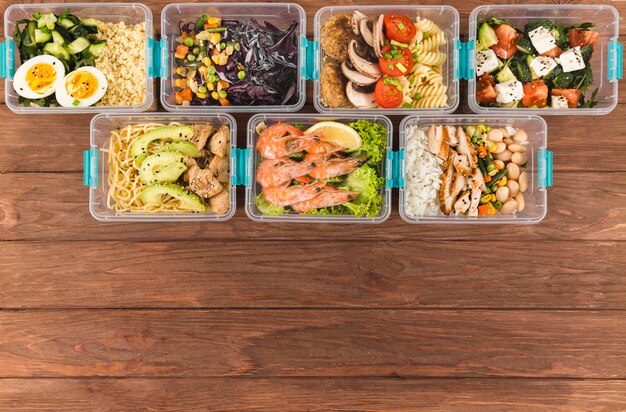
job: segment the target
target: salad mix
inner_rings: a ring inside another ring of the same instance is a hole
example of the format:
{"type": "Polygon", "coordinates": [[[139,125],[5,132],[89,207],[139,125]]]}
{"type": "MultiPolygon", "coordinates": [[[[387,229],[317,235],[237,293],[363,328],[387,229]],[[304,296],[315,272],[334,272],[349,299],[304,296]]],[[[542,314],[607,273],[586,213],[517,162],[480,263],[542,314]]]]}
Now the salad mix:
{"type": "Polygon", "coordinates": [[[195,22],[180,23],[180,37],[176,38],[176,46],[174,54],[176,67],[171,98],[178,105],[192,105],[196,106],[211,105],[227,106],[232,105],[282,105],[293,104],[297,99],[298,78],[297,74],[298,60],[297,28],[298,22],[294,21],[284,30],[280,29],[268,22],[261,24],[254,18],[247,20],[223,19],[216,16],[201,15],[195,22]]]}
{"type": "Polygon", "coordinates": [[[491,17],[479,26],[476,59],[476,74],[477,78],[476,99],[480,105],[511,108],[519,107],[528,108],[542,108],[549,107],[559,109],[591,107],[596,105],[597,87],[587,99],[586,94],[593,83],[592,57],[599,33],[593,29],[594,23],[584,23],[569,25],[559,25],[550,20],[538,20],[529,22],[521,29],[515,28],[505,20],[491,17]]]}
{"type": "Polygon", "coordinates": [[[359,120],[349,124],[327,121],[320,122],[305,130],[286,123],[274,123],[260,132],[256,147],[259,154],[256,181],[262,189],[255,202],[261,213],[267,215],[279,215],[291,213],[326,215],[347,215],[361,217],[375,217],[380,215],[382,204],[381,188],[385,185],[381,167],[387,145],[387,130],[382,124],[364,120],[359,120]]]}

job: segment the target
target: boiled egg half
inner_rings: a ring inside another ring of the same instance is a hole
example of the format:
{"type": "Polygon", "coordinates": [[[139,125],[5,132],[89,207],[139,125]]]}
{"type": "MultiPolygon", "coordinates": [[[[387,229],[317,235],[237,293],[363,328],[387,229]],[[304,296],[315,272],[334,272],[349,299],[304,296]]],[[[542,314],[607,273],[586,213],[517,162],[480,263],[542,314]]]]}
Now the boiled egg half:
{"type": "Polygon", "coordinates": [[[98,102],[104,95],[107,89],[108,85],[107,79],[101,71],[94,67],[90,66],[84,66],[68,74],[64,79],[62,85],[56,89],[56,99],[59,104],[64,107],[79,107],[90,106],[98,102]]]}
{"type": "Polygon", "coordinates": [[[13,80],[13,86],[15,91],[21,96],[28,99],[39,99],[49,96],[61,87],[65,74],[65,69],[63,63],[58,59],[50,55],[41,55],[32,58],[23,63],[16,71],[13,80]]]}

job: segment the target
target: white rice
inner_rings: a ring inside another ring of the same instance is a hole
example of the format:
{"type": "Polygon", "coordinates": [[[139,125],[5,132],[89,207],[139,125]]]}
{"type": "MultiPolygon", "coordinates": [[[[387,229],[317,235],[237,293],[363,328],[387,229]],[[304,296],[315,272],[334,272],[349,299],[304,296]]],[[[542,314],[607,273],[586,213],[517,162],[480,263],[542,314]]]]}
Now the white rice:
{"type": "Polygon", "coordinates": [[[430,152],[428,148],[428,139],[424,130],[414,126],[409,126],[406,131],[405,164],[406,170],[405,193],[405,208],[407,215],[412,217],[429,216],[436,216],[440,214],[438,196],[438,192],[441,184],[440,177],[442,172],[441,167],[442,160],[430,152]]]}

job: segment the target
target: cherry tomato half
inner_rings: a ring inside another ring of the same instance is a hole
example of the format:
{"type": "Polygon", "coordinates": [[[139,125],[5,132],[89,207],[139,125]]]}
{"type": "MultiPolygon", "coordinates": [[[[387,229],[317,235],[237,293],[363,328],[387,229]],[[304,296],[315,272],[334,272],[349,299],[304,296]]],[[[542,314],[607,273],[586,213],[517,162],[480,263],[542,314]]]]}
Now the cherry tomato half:
{"type": "Polygon", "coordinates": [[[375,98],[380,107],[385,108],[396,108],[402,104],[403,98],[403,94],[397,85],[386,82],[387,77],[383,76],[377,83],[375,87],[375,98]]]}
{"type": "Polygon", "coordinates": [[[383,21],[385,27],[386,37],[390,40],[394,40],[403,43],[408,43],[415,37],[417,29],[411,19],[406,16],[397,14],[386,14],[383,21]]]}
{"type": "Polygon", "coordinates": [[[408,74],[413,67],[414,62],[412,52],[407,48],[401,48],[391,45],[387,45],[381,50],[383,57],[379,59],[379,65],[383,73],[392,77],[399,77],[408,74]]]}

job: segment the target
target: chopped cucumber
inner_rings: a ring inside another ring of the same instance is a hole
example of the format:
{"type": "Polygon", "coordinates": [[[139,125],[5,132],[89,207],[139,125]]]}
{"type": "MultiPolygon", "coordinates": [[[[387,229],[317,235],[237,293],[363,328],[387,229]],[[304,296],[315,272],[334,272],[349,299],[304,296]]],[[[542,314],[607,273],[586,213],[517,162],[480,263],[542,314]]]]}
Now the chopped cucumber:
{"type": "Polygon", "coordinates": [[[557,76],[556,76],[552,82],[555,88],[562,89],[568,89],[573,80],[574,76],[572,73],[562,73],[557,76]]]}
{"type": "Polygon", "coordinates": [[[73,40],[77,39],[81,37],[85,37],[89,34],[87,30],[86,31],[85,26],[79,25],[75,25],[77,26],[74,26],[68,30],[68,34],[73,40]]]}
{"type": "Polygon", "coordinates": [[[83,37],[80,37],[69,44],[68,47],[69,51],[73,54],[77,54],[81,52],[91,45],[90,44],[89,40],[83,37]]]}
{"type": "Polygon", "coordinates": [[[532,60],[533,62],[534,56],[530,55],[527,55],[525,61],[526,59],[526,63],[529,68],[531,75],[532,80],[538,79],[540,76],[536,74],[532,68],[531,64],[532,60]]]}
{"type": "Polygon", "coordinates": [[[37,20],[37,28],[41,29],[45,27],[49,29],[50,30],[54,29],[57,18],[53,13],[49,13],[47,14],[41,14],[37,20]]]}
{"type": "Polygon", "coordinates": [[[65,44],[65,40],[61,34],[58,31],[54,30],[51,33],[52,37],[52,41],[55,43],[61,44],[61,45],[65,44]]]}
{"type": "Polygon", "coordinates": [[[27,25],[26,31],[27,31],[29,38],[29,42],[24,44],[34,45],[36,42],[36,38],[35,33],[37,29],[37,25],[35,21],[29,21],[27,25]]]}
{"type": "Polygon", "coordinates": [[[516,46],[519,51],[526,54],[536,54],[536,52],[531,42],[528,38],[524,37],[517,42],[516,46]]]}
{"type": "Polygon", "coordinates": [[[546,83],[551,81],[558,76],[563,73],[563,70],[561,66],[559,65],[556,66],[556,67],[547,74],[544,76],[544,80],[546,83]]]}
{"type": "Polygon", "coordinates": [[[511,64],[516,75],[517,79],[523,83],[527,83],[532,81],[532,72],[525,59],[515,59],[511,64]]]}
{"type": "Polygon", "coordinates": [[[100,41],[95,41],[91,43],[88,50],[90,55],[93,56],[98,56],[106,46],[106,40],[102,40],[100,41]]]}
{"type": "Polygon", "coordinates": [[[46,30],[39,29],[35,29],[35,42],[38,43],[44,43],[49,42],[52,36],[49,30],[45,29],[46,30]]]}
{"type": "Polygon", "coordinates": [[[478,50],[485,50],[498,42],[496,34],[494,29],[485,21],[480,27],[478,33],[478,47],[477,45],[478,50]]]}
{"type": "Polygon", "coordinates": [[[63,61],[66,61],[70,59],[70,54],[67,49],[62,46],[61,44],[52,42],[44,45],[43,49],[44,53],[51,55],[63,61]]]}
{"type": "Polygon", "coordinates": [[[93,18],[86,18],[80,20],[80,23],[85,26],[97,26],[97,20],[93,18]]]}
{"type": "Polygon", "coordinates": [[[590,58],[593,51],[593,47],[592,45],[588,45],[582,48],[581,48],[580,52],[582,57],[585,62],[588,62],[590,58]]]}
{"type": "Polygon", "coordinates": [[[508,81],[514,80],[518,80],[517,79],[509,67],[505,67],[504,69],[500,70],[501,71],[496,74],[496,79],[498,83],[504,83],[508,81]]]}
{"type": "Polygon", "coordinates": [[[77,17],[71,14],[64,14],[60,16],[59,17],[57,23],[63,27],[67,29],[68,29],[76,25],[80,24],[80,19],[77,17]]]}

